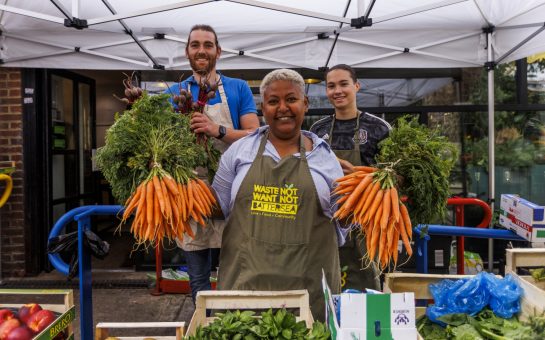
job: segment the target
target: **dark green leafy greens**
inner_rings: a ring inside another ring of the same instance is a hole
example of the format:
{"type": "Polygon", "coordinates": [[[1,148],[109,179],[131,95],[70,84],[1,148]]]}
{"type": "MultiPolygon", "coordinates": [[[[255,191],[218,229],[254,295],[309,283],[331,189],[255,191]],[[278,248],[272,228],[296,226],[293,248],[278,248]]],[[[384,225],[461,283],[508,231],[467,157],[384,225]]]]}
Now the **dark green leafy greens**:
{"type": "Polygon", "coordinates": [[[214,340],[218,339],[241,340],[273,339],[320,340],[326,340],[330,338],[330,333],[324,324],[318,321],[314,322],[312,329],[307,329],[305,321],[297,322],[294,314],[284,309],[281,309],[274,312],[270,308],[268,311],[261,313],[261,318],[254,317],[255,312],[251,311],[240,311],[220,313],[216,313],[217,318],[209,325],[205,327],[198,326],[195,335],[189,336],[187,340],[214,340]]]}
{"type": "Polygon", "coordinates": [[[425,316],[417,320],[417,328],[420,335],[426,340],[450,339],[459,340],[532,340],[545,340],[545,316],[532,316],[526,321],[521,322],[515,317],[508,319],[504,319],[497,316],[489,309],[485,308],[474,317],[466,314],[453,314],[445,315],[439,318],[443,322],[448,325],[444,328],[432,322],[425,316]]]}
{"type": "Polygon", "coordinates": [[[169,94],[150,96],[144,93],[142,97],[133,104],[130,110],[126,110],[122,115],[116,117],[116,122],[107,130],[105,146],[98,150],[96,158],[97,164],[106,179],[110,183],[114,197],[121,203],[125,202],[138,185],[144,180],[150,178],[151,172],[159,168],[171,175],[179,182],[185,183],[188,178],[194,177],[192,171],[198,166],[207,167],[213,171],[217,169],[218,151],[213,148],[210,141],[203,145],[197,143],[195,134],[190,131],[189,124],[190,116],[173,112],[172,105],[168,102],[169,94]]]}
{"type": "Polygon", "coordinates": [[[402,179],[400,183],[401,193],[410,199],[407,203],[412,221],[419,223],[430,223],[435,222],[437,218],[444,218],[446,211],[446,202],[449,195],[449,178],[450,172],[457,159],[458,153],[458,148],[445,137],[440,135],[438,131],[430,129],[418,123],[416,118],[403,117],[398,119],[395,126],[388,137],[379,144],[380,151],[376,158],[377,163],[393,163],[394,170],[402,179]]]}

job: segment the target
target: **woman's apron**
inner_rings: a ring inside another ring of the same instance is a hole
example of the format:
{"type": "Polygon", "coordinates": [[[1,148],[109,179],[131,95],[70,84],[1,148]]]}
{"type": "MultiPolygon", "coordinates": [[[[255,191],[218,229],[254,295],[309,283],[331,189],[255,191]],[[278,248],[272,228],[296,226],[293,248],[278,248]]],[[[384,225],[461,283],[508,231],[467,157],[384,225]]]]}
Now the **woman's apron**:
{"type": "MultiPolygon", "coordinates": [[[[362,269],[365,265],[362,261],[366,248],[365,238],[359,235],[359,230],[352,230],[349,234],[344,245],[339,248],[339,254],[342,272],[341,273],[341,285],[343,290],[348,288],[353,289],[362,290],[366,288],[380,290],[379,272],[375,264],[364,270],[362,269]]],[[[354,165],[362,165],[360,150],[359,136],[360,112],[358,112],[355,130],[354,131],[354,148],[351,150],[332,150],[338,158],[346,160],[354,165]]],[[[329,137],[329,144],[333,146],[333,135],[335,120],[335,116],[333,116],[329,137]]]]}
{"type": "Polygon", "coordinates": [[[325,306],[321,281],[323,269],[333,294],[340,292],[340,271],[336,230],[330,219],[324,213],[308,165],[301,135],[300,153],[301,157],[289,156],[276,163],[271,157],[263,156],[268,137],[268,130],[262,137],[257,155],[242,183],[236,197],[234,206],[223,234],[218,285],[221,290],[283,290],[308,289],[310,296],[311,309],[315,319],[325,321],[325,306]]]}
{"type": "MultiPolygon", "coordinates": [[[[206,227],[202,227],[192,220],[190,221],[190,225],[195,236],[194,238],[190,237],[187,233],[184,236],[183,240],[176,239],[177,245],[186,251],[193,251],[211,248],[220,248],[222,235],[226,222],[223,220],[208,219],[206,227]]],[[[230,128],[234,128],[224,88],[220,78],[218,86],[221,102],[211,105],[205,105],[204,112],[214,123],[230,128]]],[[[214,147],[222,153],[230,146],[221,140],[213,138],[214,147]]],[[[208,183],[208,175],[206,169],[200,167],[197,171],[200,179],[208,183]]]]}

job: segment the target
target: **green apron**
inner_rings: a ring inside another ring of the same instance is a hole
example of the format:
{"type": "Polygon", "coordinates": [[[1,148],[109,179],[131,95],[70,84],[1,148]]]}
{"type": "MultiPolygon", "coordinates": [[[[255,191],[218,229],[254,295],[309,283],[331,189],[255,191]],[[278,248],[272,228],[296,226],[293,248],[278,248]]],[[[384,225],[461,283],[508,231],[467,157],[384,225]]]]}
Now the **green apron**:
{"type": "Polygon", "coordinates": [[[323,211],[308,165],[301,134],[300,159],[293,155],[282,159],[277,163],[270,157],[263,156],[268,137],[268,130],[262,138],[256,157],[242,183],[236,197],[235,202],[223,234],[218,277],[219,290],[264,290],[269,291],[307,289],[310,295],[311,310],[315,319],[325,321],[325,306],[321,281],[323,268],[333,293],[340,293],[340,270],[337,239],[335,227],[323,211]]]}
{"type": "MultiPolygon", "coordinates": [[[[362,290],[366,288],[380,290],[379,272],[377,267],[374,264],[365,270],[361,270],[364,266],[362,259],[366,250],[366,245],[365,238],[359,235],[357,230],[353,230],[347,236],[345,244],[339,248],[339,254],[342,271],[341,276],[341,283],[342,289],[353,289],[362,290]]],[[[354,165],[362,165],[360,150],[360,144],[358,138],[359,134],[360,112],[358,112],[354,136],[354,148],[351,150],[333,150],[337,157],[346,160],[354,165]]],[[[335,121],[335,116],[333,115],[329,137],[329,143],[333,146],[333,132],[335,121]]]]}

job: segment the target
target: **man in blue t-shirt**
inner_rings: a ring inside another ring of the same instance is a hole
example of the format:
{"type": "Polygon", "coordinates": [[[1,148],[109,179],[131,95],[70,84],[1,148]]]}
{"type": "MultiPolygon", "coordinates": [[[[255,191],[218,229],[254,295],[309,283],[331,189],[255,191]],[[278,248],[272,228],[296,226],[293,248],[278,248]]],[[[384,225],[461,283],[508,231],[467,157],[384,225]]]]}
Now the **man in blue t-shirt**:
{"type": "MultiPolygon", "coordinates": [[[[203,113],[194,112],[191,121],[191,129],[196,133],[203,133],[210,137],[214,138],[214,144],[221,152],[225,151],[230,144],[254,131],[260,125],[257,115],[257,111],[250,88],[246,82],[239,79],[226,77],[218,73],[216,69],[216,62],[222,52],[214,29],[207,25],[196,25],[191,28],[187,41],[185,52],[194,74],[183,82],[170,87],[166,93],[179,95],[180,87],[190,92],[193,98],[193,103],[197,101],[199,90],[199,83],[205,79],[209,82],[218,84],[218,88],[215,92],[215,97],[208,100],[203,113]]],[[[194,303],[198,291],[211,289],[210,276],[212,262],[218,262],[212,257],[217,258],[221,244],[221,236],[224,226],[224,221],[210,220],[205,228],[199,227],[194,221],[190,222],[195,237],[186,236],[176,243],[183,249],[187,265],[192,295],[194,303]]]]}

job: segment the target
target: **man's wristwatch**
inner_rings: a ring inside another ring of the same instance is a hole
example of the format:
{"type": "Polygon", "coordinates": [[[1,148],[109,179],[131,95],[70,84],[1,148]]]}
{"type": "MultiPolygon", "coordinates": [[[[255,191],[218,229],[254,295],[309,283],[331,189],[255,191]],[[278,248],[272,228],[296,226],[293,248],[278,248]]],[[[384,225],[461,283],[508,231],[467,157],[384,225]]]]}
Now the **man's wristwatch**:
{"type": "Polygon", "coordinates": [[[227,131],[225,126],[221,125],[219,125],[219,135],[215,138],[220,139],[221,139],[226,135],[227,131]]]}

